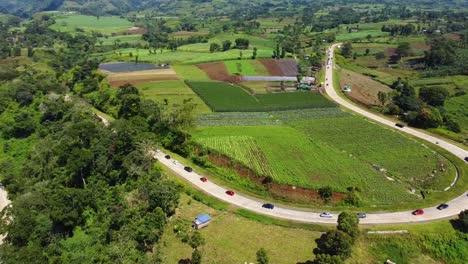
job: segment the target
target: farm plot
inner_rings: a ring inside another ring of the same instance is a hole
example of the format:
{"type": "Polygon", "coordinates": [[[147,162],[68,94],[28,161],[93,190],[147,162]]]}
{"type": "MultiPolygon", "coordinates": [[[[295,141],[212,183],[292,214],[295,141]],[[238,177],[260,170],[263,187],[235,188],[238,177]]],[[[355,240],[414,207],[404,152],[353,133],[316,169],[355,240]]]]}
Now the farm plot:
{"type": "Polygon", "coordinates": [[[378,93],[381,92],[387,93],[393,90],[387,86],[380,83],[371,79],[370,77],[344,69],[340,70],[340,86],[343,87],[348,84],[351,88],[351,92],[346,92],[346,97],[347,96],[353,100],[369,106],[372,105],[379,105],[380,103],[378,99],[378,93]]]}
{"type": "Polygon", "coordinates": [[[281,125],[284,123],[277,119],[274,119],[272,115],[268,113],[264,112],[225,112],[223,113],[215,113],[197,116],[196,121],[198,126],[270,126],[281,125]]]}
{"type": "Polygon", "coordinates": [[[116,87],[126,84],[126,83],[135,84],[154,81],[159,81],[178,80],[178,77],[172,69],[163,69],[161,70],[149,70],[129,72],[111,73],[107,72],[107,78],[110,82],[111,86],[116,87]]]}
{"type": "Polygon", "coordinates": [[[442,189],[448,186],[455,175],[455,171],[453,165],[443,157],[427,147],[390,129],[384,128],[357,117],[352,116],[348,117],[327,119],[314,119],[303,121],[292,122],[293,126],[307,134],[312,138],[318,138],[324,143],[330,146],[338,149],[385,173],[385,175],[392,178],[406,183],[413,187],[419,188],[436,189],[442,189]]]}
{"type": "Polygon", "coordinates": [[[235,81],[235,77],[230,75],[226,66],[223,62],[212,62],[208,63],[204,63],[196,65],[199,69],[203,70],[209,77],[211,80],[226,81],[228,82],[235,81]]]}
{"type": "Polygon", "coordinates": [[[254,138],[247,136],[228,136],[224,137],[208,137],[198,138],[197,142],[204,146],[214,150],[224,155],[232,157],[234,160],[238,161],[245,166],[251,169],[259,175],[267,176],[272,175],[271,169],[264,155],[261,150],[257,145],[254,138]]]}
{"type": "Polygon", "coordinates": [[[232,60],[230,61],[226,61],[224,62],[226,66],[227,70],[230,75],[268,75],[268,73],[264,66],[262,64],[255,60],[232,60]]]}
{"type": "Polygon", "coordinates": [[[184,101],[190,100],[189,101],[195,104],[194,114],[203,114],[211,112],[207,105],[188,87],[181,81],[159,81],[157,82],[153,82],[139,83],[135,85],[143,95],[145,98],[156,101],[162,105],[170,108],[175,106],[182,105],[184,101]]]}
{"type": "Polygon", "coordinates": [[[341,110],[341,109],[337,107],[335,108],[320,108],[310,109],[292,110],[282,111],[268,112],[275,118],[281,120],[286,123],[293,121],[324,118],[328,118],[349,117],[350,114],[341,110]]]}
{"type": "MultiPolygon", "coordinates": [[[[330,186],[336,191],[346,192],[346,188],[352,186],[358,186],[363,190],[362,197],[365,201],[374,204],[381,204],[396,203],[416,199],[413,195],[409,194],[403,184],[390,181],[373,167],[341,150],[321,141],[319,137],[309,137],[304,133],[293,128],[276,126],[272,127],[267,126],[257,127],[216,127],[202,128],[196,131],[192,138],[197,142],[206,142],[217,137],[228,137],[232,140],[239,136],[249,137],[253,138],[264,157],[264,162],[271,170],[271,175],[276,183],[315,189],[325,186],[330,186]]],[[[215,151],[222,151],[235,160],[240,158],[249,160],[258,159],[250,154],[238,158],[237,155],[232,155],[238,150],[228,149],[223,145],[211,146],[215,151]]],[[[255,169],[251,164],[247,163],[250,169],[255,169]]],[[[243,147],[240,143],[236,145],[232,143],[230,144],[243,147]]]]}
{"type": "Polygon", "coordinates": [[[188,82],[189,86],[198,94],[213,111],[218,112],[255,112],[296,109],[331,107],[337,106],[329,101],[319,94],[308,92],[300,92],[252,95],[247,92],[238,86],[219,82],[188,82]]]}
{"type": "Polygon", "coordinates": [[[58,31],[67,32],[75,32],[77,28],[81,29],[88,32],[96,31],[105,34],[117,33],[126,31],[128,28],[132,27],[133,23],[125,19],[121,18],[117,16],[100,16],[98,19],[96,16],[78,15],[68,15],[64,16],[57,17],[55,24],[51,25],[51,28],[58,31]]]}
{"type": "Polygon", "coordinates": [[[298,74],[298,67],[296,62],[292,59],[283,59],[279,60],[271,59],[261,59],[260,61],[265,67],[271,76],[297,76],[298,74]]]}

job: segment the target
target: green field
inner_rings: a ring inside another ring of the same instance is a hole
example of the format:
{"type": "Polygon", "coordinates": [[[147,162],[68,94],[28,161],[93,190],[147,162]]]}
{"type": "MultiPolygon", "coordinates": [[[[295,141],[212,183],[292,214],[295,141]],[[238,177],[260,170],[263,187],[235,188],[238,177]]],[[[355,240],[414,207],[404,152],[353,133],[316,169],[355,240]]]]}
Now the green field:
{"type": "Polygon", "coordinates": [[[75,32],[77,28],[81,29],[88,32],[96,31],[105,34],[117,33],[122,32],[131,27],[132,27],[133,23],[125,19],[115,16],[102,16],[98,18],[94,16],[80,15],[68,15],[64,16],[60,16],[56,18],[56,23],[50,27],[56,31],[69,32],[75,32]]]}
{"type": "Polygon", "coordinates": [[[114,36],[98,38],[97,43],[97,44],[102,45],[113,45],[116,43],[124,43],[135,44],[141,42],[146,42],[142,40],[141,35],[117,35],[119,36],[114,36]]]}
{"type": "Polygon", "coordinates": [[[463,133],[468,134],[468,94],[466,94],[462,96],[452,97],[446,101],[444,106],[448,113],[450,117],[451,117],[459,124],[461,129],[463,133]]]}
{"type": "MultiPolygon", "coordinates": [[[[265,112],[221,112],[217,113],[214,113],[202,115],[197,116],[197,124],[200,126],[265,126],[283,125],[283,122],[274,116],[269,113],[265,112]]],[[[334,108],[326,108],[329,109],[336,109],[334,108]]]]}
{"type": "MultiPolygon", "coordinates": [[[[182,51],[201,52],[209,52],[209,48],[211,43],[217,43],[221,45],[223,41],[227,40],[231,41],[233,46],[235,43],[235,39],[240,38],[245,38],[249,40],[249,47],[255,47],[260,50],[270,50],[270,57],[272,51],[275,46],[275,42],[274,39],[264,38],[249,35],[245,34],[229,34],[219,34],[209,39],[207,43],[202,43],[190,44],[179,47],[178,50],[182,51]]],[[[239,50],[236,51],[239,52],[239,50]]]]}
{"type": "Polygon", "coordinates": [[[211,113],[210,109],[206,105],[190,88],[186,86],[184,82],[180,81],[160,81],[156,82],[139,83],[135,85],[138,88],[145,98],[150,99],[165,105],[165,101],[167,100],[168,106],[170,108],[174,106],[181,105],[184,100],[191,100],[195,104],[195,108],[194,113],[196,114],[211,113]]]}
{"type": "Polygon", "coordinates": [[[300,92],[252,95],[247,92],[238,86],[220,82],[189,82],[190,87],[198,94],[213,111],[218,112],[244,112],[267,111],[295,109],[330,107],[336,107],[334,104],[318,94],[309,92],[300,92]]]}
{"type": "Polygon", "coordinates": [[[264,76],[269,75],[269,74],[265,67],[259,61],[253,60],[232,60],[230,61],[226,61],[224,62],[228,71],[229,75],[251,75],[249,76],[256,75],[264,76]]]}

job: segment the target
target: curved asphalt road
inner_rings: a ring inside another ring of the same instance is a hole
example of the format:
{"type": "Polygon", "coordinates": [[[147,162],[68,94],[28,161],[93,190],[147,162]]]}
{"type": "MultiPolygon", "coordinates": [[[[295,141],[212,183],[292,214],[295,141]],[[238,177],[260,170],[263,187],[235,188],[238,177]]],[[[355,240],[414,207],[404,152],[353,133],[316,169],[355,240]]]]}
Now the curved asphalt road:
{"type": "MultiPolygon", "coordinates": [[[[219,199],[242,208],[247,209],[262,214],[283,219],[310,223],[335,224],[337,220],[337,213],[331,218],[324,218],[320,217],[320,213],[298,209],[280,207],[276,206],[273,210],[262,208],[264,202],[241,195],[237,194],[230,196],[225,193],[228,189],[224,188],[209,181],[203,182],[199,179],[203,177],[195,172],[188,172],[184,170],[184,166],[179,162],[172,159],[166,159],[164,153],[158,150],[152,154],[156,159],[180,176],[207,193],[219,199]]],[[[410,211],[387,213],[369,213],[366,218],[360,220],[360,224],[382,224],[401,223],[422,222],[429,221],[451,217],[456,215],[463,210],[468,209],[468,192],[465,193],[453,200],[448,202],[449,207],[444,210],[438,210],[434,207],[428,208],[424,208],[424,214],[416,216],[410,211]]],[[[395,123],[368,112],[347,102],[340,97],[333,88],[332,73],[333,61],[333,57],[327,61],[326,78],[326,91],[329,96],[339,104],[364,116],[394,128],[395,123]]],[[[435,144],[437,144],[462,159],[468,156],[468,152],[445,141],[420,132],[410,128],[404,127],[402,131],[435,144]]],[[[334,48],[339,44],[335,44],[329,50],[330,54],[333,54],[334,48]]]]}

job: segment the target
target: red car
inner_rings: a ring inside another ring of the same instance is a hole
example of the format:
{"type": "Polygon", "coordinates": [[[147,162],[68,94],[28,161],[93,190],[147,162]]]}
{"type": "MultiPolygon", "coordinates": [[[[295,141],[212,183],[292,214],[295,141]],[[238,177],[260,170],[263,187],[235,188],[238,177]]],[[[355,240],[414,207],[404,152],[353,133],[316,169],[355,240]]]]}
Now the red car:
{"type": "Polygon", "coordinates": [[[207,178],[203,177],[202,177],[199,179],[203,182],[207,182],[207,178]]]}
{"type": "Polygon", "coordinates": [[[414,211],[411,213],[414,215],[420,215],[424,214],[424,211],[422,209],[418,209],[414,211]]]}
{"type": "Polygon", "coordinates": [[[229,190],[225,192],[227,195],[234,196],[235,192],[233,191],[229,190]]]}

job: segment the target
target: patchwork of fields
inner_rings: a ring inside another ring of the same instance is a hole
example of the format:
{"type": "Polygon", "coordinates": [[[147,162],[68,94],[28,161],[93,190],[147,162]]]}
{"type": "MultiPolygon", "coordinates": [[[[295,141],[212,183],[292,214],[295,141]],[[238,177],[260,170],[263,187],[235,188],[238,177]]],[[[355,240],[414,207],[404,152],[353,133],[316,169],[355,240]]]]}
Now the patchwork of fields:
{"type": "Polygon", "coordinates": [[[336,107],[336,105],[329,101],[319,94],[308,92],[282,93],[274,94],[265,94],[251,95],[238,86],[230,84],[218,82],[187,82],[192,89],[198,94],[213,111],[218,112],[246,112],[267,111],[296,109],[309,108],[336,107]]]}

